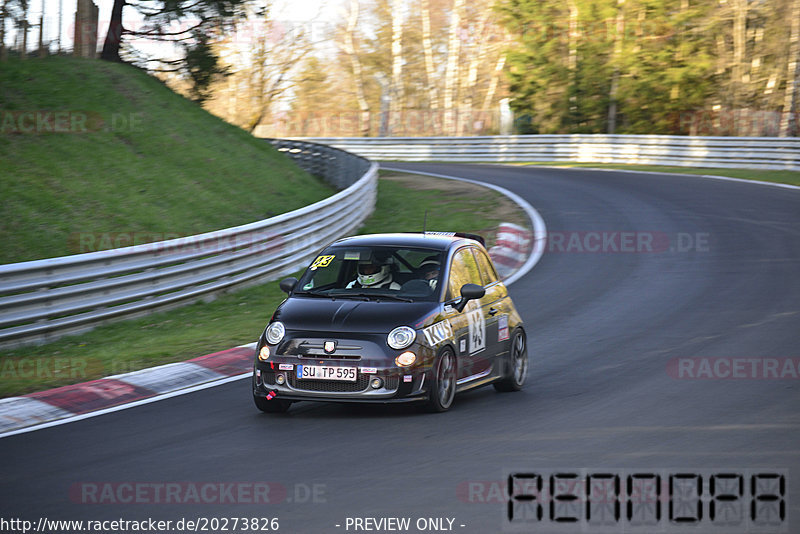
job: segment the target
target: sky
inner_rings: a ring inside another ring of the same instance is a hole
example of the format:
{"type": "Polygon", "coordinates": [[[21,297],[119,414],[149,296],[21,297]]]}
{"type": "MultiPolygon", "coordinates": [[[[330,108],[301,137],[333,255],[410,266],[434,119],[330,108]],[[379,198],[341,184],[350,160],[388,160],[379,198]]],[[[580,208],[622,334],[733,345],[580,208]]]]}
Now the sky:
{"type": "MultiPolygon", "coordinates": [[[[74,18],[77,0],[30,0],[31,4],[28,20],[36,26],[43,11],[45,16],[44,31],[44,42],[53,42],[52,49],[56,49],[59,36],[59,11],[61,15],[60,33],[62,49],[71,50],[73,46],[74,18]]],[[[273,19],[278,20],[287,25],[303,24],[307,25],[312,24],[311,29],[319,31],[335,17],[340,0],[274,0],[273,19]]],[[[101,47],[106,34],[114,0],[93,0],[99,9],[98,47],[101,47]]],[[[128,27],[135,27],[140,23],[141,19],[133,8],[127,7],[124,12],[124,24],[128,27]]],[[[37,26],[28,31],[28,50],[35,48],[39,38],[39,30],[37,26]]],[[[14,37],[14,31],[7,23],[7,44],[12,44],[14,37]]]]}

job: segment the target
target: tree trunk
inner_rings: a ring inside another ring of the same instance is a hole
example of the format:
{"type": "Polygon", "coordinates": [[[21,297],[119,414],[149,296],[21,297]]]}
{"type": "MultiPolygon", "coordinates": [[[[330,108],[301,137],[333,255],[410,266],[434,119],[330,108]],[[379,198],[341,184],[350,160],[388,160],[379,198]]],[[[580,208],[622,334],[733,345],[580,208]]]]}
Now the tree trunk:
{"type": "Polygon", "coordinates": [[[7,58],[7,48],[5,44],[5,33],[6,11],[6,0],[2,0],[2,2],[0,5],[0,61],[5,61],[7,58]]]}
{"type": "Polygon", "coordinates": [[[426,77],[428,85],[429,99],[429,105],[431,110],[438,110],[439,104],[438,87],[435,72],[433,49],[431,39],[430,0],[421,0],[422,30],[422,42],[425,61],[426,77]]]}
{"type": "MultiPolygon", "coordinates": [[[[746,41],[748,0],[734,0],[732,4],[734,12],[733,33],[733,64],[732,66],[733,112],[735,115],[743,104],[742,100],[745,68],[744,62],[746,55],[746,41]]],[[[735,130],[737,134],[745,121],[736,121],[735,130]]]]}
{"type": "Polygon", "coordinates": [[[122,16],[123,8],[126,4],[125,0],[114,0],[109,26],[101,55],[101,59],[114,62],[122,62],[120,55],[121,38],[124,30],[122,22],[122,16]]]}
{"type": "Polygon", "coordinates": [[[791,30],[788,56],[787,61],[787,79],[779,134],[781,137],[796,136],[798,125],[798,103],[800,87],[800,53],[800,0],[793,0],[791,13],[791,30]]]}
{"type": "Polygon", "coordinates": [[[504,68],[507,56],[506,49],[511,40],[510,33],[506,30],[504,32],[504,39],[499,48],[499,54],[491,77],[490,84],[484,99],[483,106],[484,111],[492,108],[492,103],[496,94],[498,84],[504,68]]]}
{"type": "Polygon", "coordinates": [[[470,59],[466,77],[462,79],[460,92],[462,96],[463,108],[463,120],[459,121],[457,133],[458,137],[464,135],[467,128],[472,129],[474,101],[477,99],[475,94],[477,83],[479,66],[485,62],[486,58],[486,49],[488,37],[487,26],[491,8],[487,6],[482,9],[477,37],[478,42],[469,53],[470,59]]]}
{"type": "Polygon", "coordinates": [[[613,135],[616,131],[617,107],[617,97],[619,85],[620,73],[620,63],[622,59],[622,51],[625,21],[624,14],[624,6],[625,0],[617,0],[616,30],[614,40],[614,46],[612,60],[613,71],[609,93],[608,123],[607,128],[608,134],[613,135]]]}
{"type": "Polygon", "coordinates": [[[577,76],[577,49],[580,36],[578,22],[579,11],[575,0],[568,0],[569,14],[568,54],[568,68],[569,76],[568,87],[570,88],[569,105],[569,115],[570,117],[577,113],[577,100],[574,89],[576,84],[577,76]]]}
{"type": "Polygon", "coordinates": [[[348,15],[347,25],[344,37],[345,41],[342,45],[345,52],[349,57],[353,74],[357,100],[361,115],[360,126],[361,136],[369,136],[370,131],[369,118],[369,105],[365,96],[362,65],[355,49],[355,41],[354,36],[358,22],[359,14],[359,0],[350,0],[350,7],[348,15]]]}
{"type": "Polygon", "coordinates": [[[445,74],[444,105],[445,112],[444,129],[444,135],[454,135],[456,130],[455,119],[455,109],[457,83],[459,76],[460,43],[459,34],[461,19],[465,4],[465,0],[454,0],[450,24],[447,65],[445,74]]]}
{"type": "Polygon", "coordinates": [[[403,0],[393,0],[392,5],[392,43],[391,47],[392,55],[392,71],[390,93],[390,109],[389,136],[397,133],[401,124],[401,111],[404,107],[403,98],[404,97],[402,71],[403,58],[402,51],[403,23],[403,0]]]}
{"type": "Polygon", "coordinates": [[[29,4],[25,3],[23,7],[22,28],[23,32],[22,37],[21,59],[24,60],[27,58],[27,42],[29,25],[28,22],[28,12],[29,4]]]}
{"type": "Polygon", "coordinates": [[[43,37],[43,33],[44,11],[44,3],[43,5],[43,12],[41,16],[40,15],[39,28],[38,53],[40,58],[45,58],[45,53],[43,37]]]}

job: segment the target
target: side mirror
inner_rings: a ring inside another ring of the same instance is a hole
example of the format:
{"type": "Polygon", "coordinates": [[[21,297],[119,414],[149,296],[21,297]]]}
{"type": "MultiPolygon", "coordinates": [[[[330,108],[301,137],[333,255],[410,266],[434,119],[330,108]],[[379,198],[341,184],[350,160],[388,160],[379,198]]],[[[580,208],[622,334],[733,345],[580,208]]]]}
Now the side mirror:
{"type": "Polygon", "coordinates": [[[297,279],[293,277],[288,278],[284,279],[280,282],[279,286],[281,290],[288,294],[290,294],[298,283],[297,279]]]}
{"type": "Polygon", "coordinates": [[[482,298],[485,294],[485,290],[483,287],[476,284],[469,283],[462,286],[460,291],[461,295],[461,299],[453,306],[459,313],[462,312],[468,301],[482,298]]]}

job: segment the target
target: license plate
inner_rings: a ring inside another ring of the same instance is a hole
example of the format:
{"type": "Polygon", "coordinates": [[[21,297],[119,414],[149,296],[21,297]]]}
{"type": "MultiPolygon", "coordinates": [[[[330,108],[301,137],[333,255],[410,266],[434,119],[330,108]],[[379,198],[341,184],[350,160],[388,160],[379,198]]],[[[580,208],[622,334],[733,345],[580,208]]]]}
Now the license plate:
{"type": "Polygon", "coordinates": [[[357,367],[315,366],[311,365],[297,365],[297,379],[337,380],[344,381],[356,381],[357,377],[357,367]]]}

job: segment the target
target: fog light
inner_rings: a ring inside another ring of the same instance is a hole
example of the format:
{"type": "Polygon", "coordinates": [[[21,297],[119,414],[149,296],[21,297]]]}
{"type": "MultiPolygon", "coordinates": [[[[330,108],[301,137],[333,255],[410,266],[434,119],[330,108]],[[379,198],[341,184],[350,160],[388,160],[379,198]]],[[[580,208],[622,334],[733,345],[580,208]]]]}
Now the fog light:
{"type": "Polygon", "coordinates": [[[396,365],[403,367],[407,367],[413,365],[416,359],[416,355],[412,352],[405,352],[401,354],[396,358],[396,365]]]}
{"type": "Polygon", "coordinates": [[[382,380],[381,379],[376,377],[377,378],[373,378],[371,382],[371,386],[373,389],[377,389],[381,388],[382,384],[382,380]]]}
{"type": "Polygon", "coordinates": [[[286,378],[284,374],[281,373],[276,375],[276,382],[278,385],[282,385],[286,382],[286,378]]]}
{"type": "Polygon", "coordinates": [[[270,353],[269,347],[266,345],[264,345],[259,352],[258,356],[259,360],[264,361],[268,360],[270,353]]]}

